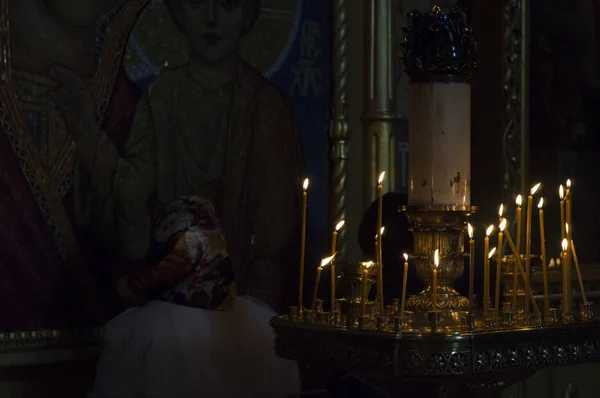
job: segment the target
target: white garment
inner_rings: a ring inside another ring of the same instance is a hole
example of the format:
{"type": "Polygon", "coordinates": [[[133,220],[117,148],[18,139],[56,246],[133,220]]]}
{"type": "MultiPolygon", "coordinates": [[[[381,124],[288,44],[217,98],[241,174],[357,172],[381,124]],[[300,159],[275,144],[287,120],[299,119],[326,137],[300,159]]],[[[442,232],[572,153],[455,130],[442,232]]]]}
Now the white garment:
{"type": "Polygon", "coordinates": [[[94,391],[88,398],[242,398],[265,397],[281,398],[300,393],[300,381],[298,368],[295,362],[278,358],[274,351],[274,334],[268,321],[275,315],[268,307],[248,297],[237,297],[231,311],[213,311],[182,306],[160,301],[153,301],[144,306],[124,312],[106,324],[102,331],[104,346],[98,366],[94,391]]]}

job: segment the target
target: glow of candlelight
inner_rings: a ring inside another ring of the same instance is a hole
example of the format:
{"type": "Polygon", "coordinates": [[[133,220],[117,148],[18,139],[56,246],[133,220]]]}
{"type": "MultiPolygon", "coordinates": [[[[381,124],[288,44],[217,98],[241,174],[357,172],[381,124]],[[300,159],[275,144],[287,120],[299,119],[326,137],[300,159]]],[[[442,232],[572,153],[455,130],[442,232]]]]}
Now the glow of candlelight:
{"type": "Polygon", "coordinates": [[[560,200],[563,200],[564,198],[564,188],[562,184],[561,184],[559,188],[559,196],[560,200]]]}
{"type": "Polygon", "coordinates": [[[544,202],[544,198],[542,197],[538,203],[537,207],[541,210],[543,207],[544,202]]]}
{"type": "Polygon", "coordinates": [[[495,253],[496,251],[496,247],[492,248],[489,252],[488,257],[488,259],[491,259],[495,253]]]}
{"type": "Polygon", "coordinates": [[[567,179],[566,184],[567,189],[570,189],[571,185],[571,180],[569,179],[567,179]]]}
{"type": "Polygon", "coordinates": [[[437,269],[439,266],[439,249],[436,249],[434,253],[434,267],[437,269]]]}
{"type": "Polygon", "coordinates": [[[541,185],[541,183],[537,183],[536,185],[531,188],[530,193],[532,195],[533,195],[537,192],[541,185]]]}
{"type": "Polygon", "coordinates": [[[522,196],[520,193],[516,198],[515,203],[516,201],[517,206],[520,207],[522,206],[522,196]]]}
{"type": "Polygon", "coordinates": [[[434,267],[433,271],[432,290],[432,310],[437,310],[437,277],[439,262],[439,249],[436,249],[434,253],[434,267]]]}
{"type": "Polygon", "coordinates": [[[383,183],[385,176],[385,171],[383,171],[379,176],[378,181],[378,185],[381,185],[383,183]]]}
{"type": "Polygon", "coordinates": [[[307,191],[307,190],[309,186],[309,180],[310,179],[306,178],[303,183],[303,191],[307,191]]]}
{"type": "Polygon", "coordinates": [[[490,225],[486,230],[486,236],[489,237],[493,231],[494,229],[494,225],[490,225]]]}
{"type": "Polygon", "coordinates": [[[503,217],[503,212],[504,208],[502,203],[499,208],[498,215],[500,219],[503,217]]]}
{"type": "Polygon", "coordinates": [[[469,223],[467,224],[468,228],[468,234],[470,239],[473,239],[474,234],[474,230],[471,224],[469,223]]]}
{"type": "Polygon", "coordinates": [[[501,223],[499,224],[499,228],[501,232],[504,232],[504,230],[506,227],[507,222],[506,219],[503,219],[501,223]]]}
{"type": "Polygon", "coordinates": [[[325,266],[330,264],[336,255],[338,253],[334,254],[333,255],[322,259],[320,265],[321,267],[325,267],[325,266]]]}
{"type": "Polygon", "coordinates": [[[406,262],[407,260],[408,262],[408,254],[404,253],[403,256],[406,262]]]}
{"type": "Polygon", "coordinates": [[[517,205],[517,210],[516,233],[516,247],[518,255],[520,256],[521,243],[522,221],[522,195],[519,194],[516,199],[515,201],[517,205]]]}
{"type": "Polygon", "coordinates": [[[338,222],[335,227],[335,231],[339,231],[345,224],[345,222],[346,221],[342,220],[338,222]]]}
{"type": "Polygon", "coordinates": [[[562,251],[565,252],[568,250],[568,241],[566,238],[562,240],[562,245],[561,243],[562,249],[562,251]]]}

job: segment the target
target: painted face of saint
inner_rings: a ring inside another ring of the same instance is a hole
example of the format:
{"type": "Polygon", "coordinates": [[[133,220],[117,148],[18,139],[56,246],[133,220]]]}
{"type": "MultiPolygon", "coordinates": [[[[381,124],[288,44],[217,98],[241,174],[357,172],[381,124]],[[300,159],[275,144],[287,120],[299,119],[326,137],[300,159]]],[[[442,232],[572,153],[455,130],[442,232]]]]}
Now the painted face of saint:
{"type": "Polygon", "coordinates": [[[230,55],[236,50],[242,36],[244,26],[242,0],[182,0],[182,25],[187,35],[190,44],[195,52],[208,62],[217,62],[230,55]]]}

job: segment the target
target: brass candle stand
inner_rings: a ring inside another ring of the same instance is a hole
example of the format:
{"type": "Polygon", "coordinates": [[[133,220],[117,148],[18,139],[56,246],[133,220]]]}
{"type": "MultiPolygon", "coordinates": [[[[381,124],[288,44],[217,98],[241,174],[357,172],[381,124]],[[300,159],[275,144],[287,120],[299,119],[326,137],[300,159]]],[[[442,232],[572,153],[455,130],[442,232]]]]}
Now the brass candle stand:
{"type": "Polygon", "coordinates": [[[416,267],[418,277],[425,283],[425,289],[420,293],[407,299],[406,309],[415,313],[413,327],[418,328],[427,326],[437,328],[441,326],[447,329],[462,329],[466,324],[466,316],[469,311],[469,300],[454,289],[454,283],[464,272],[465,255],[464,250],[464,219],[477,209],[474,207],[429,206],[425,207],[402,207],[409,220],[409,227],[414,236],[414,252],[412,259],[416,267]],[[434,263],[432,254],[438,248],[440,255],[438,271],[436,298],[434,308],[432,279],[434,263]]]}

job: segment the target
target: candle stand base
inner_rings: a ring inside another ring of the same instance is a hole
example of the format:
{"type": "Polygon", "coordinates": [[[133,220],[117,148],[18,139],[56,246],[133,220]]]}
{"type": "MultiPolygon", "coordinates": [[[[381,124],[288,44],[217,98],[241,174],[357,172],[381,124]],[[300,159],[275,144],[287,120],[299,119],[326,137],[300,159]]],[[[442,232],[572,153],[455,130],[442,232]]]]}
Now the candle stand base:
{"type": "MultiPolygon", "coordinates": [[[[276,334],[275,348],[278,355],[325,372],[344,369],[366,379],[385,390],[393,397],[442,397],[448,398],[491,395],[499,392],[511,384],[529,377],[537,370],[550,366],[561,366],[583,363],[600,362],[600,320],[562,324],[538,326],[485,329],[477,325],[473,331],[447,332],[438,329],[435,333],[407,328],[401,332],[396,331],[397,322],[383,331],[376,330],[376,320],[362,316],[359,322],[362,326],[372,323],[366,330],[293,321],[287,316],[272,318],[271,324],[276,334]]],[[[431,311],[432,317],[437,317],[439,312],[431,311]]]]}

